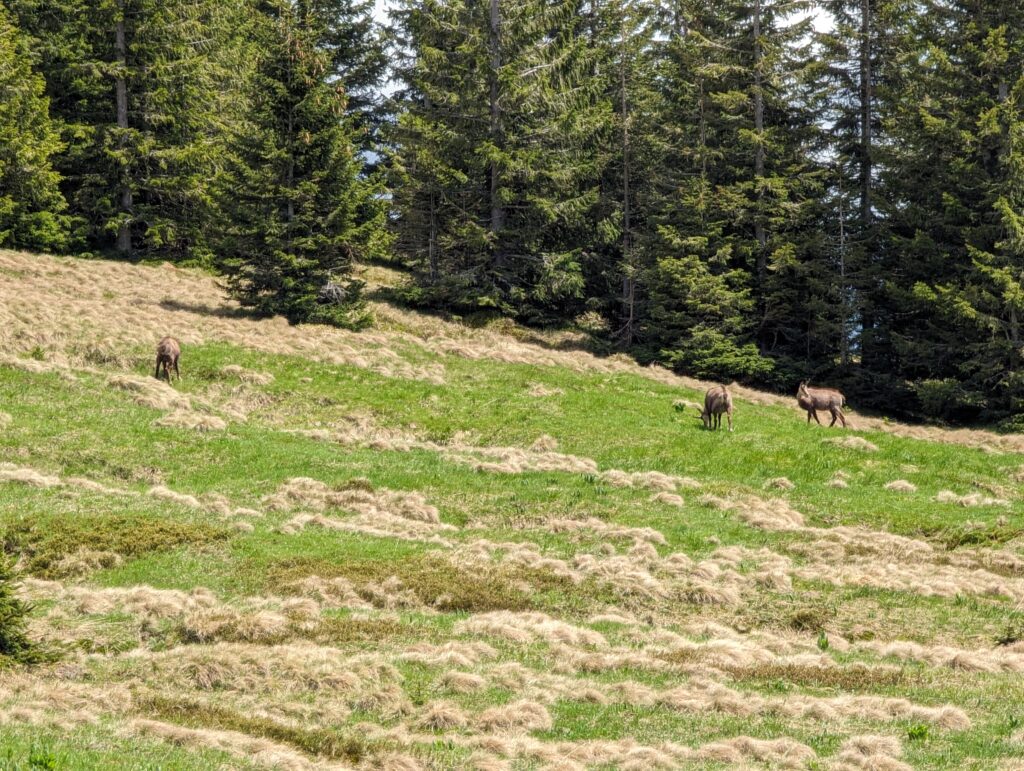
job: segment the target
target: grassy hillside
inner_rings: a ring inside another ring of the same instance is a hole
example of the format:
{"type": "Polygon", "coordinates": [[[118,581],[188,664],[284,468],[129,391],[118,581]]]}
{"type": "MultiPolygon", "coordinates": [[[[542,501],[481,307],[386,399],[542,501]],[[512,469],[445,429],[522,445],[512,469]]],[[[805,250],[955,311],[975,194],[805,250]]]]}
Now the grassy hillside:
{"type": "Polygon", "coordinates": [[[52,666],[0,669],[0,767],[121,768],[711,768],[733,766],[816,768],[1019,768],[1024,751],[1024,511],[1021,438],[907,427],[852,415],[855,432],[808,426],[791,401],[738,389],[735,433],[702,431],[694,409],[703,384],[561,348],[563,341],[465,328],[378,305],[379,328],[364,334],[251,320],[238,313],[209,278],[167,267],[147,268],[0,252],[0,532],[23,573],[21,594],[35,603],[31,634],[62,653],[52,666]],[[165,333],[180,337],[183,379],[171,388],[152,379],[152,346],[165,333]]]}

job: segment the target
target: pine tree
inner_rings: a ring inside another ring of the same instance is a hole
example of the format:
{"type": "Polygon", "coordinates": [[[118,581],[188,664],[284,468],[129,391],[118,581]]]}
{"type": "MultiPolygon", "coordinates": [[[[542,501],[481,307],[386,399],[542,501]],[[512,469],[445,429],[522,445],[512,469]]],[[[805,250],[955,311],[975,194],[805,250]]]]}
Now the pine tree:
{"type": "Polygon", "coordinates": [[[278,0],[261,0],[250,29],[259,51],[250,87],[250,118],[235,134],[220,185],[222,228],[220,265],[240,303],[262,314],[282,314],[292,322],[317,321],[355,326],[363,322],[358,283],[347,281],[354,258],[380,250],[383,210],[375,182],[360,177],[363,163],[356,150],[354,120],[346,116],[346,96],[325,30],[329,28],[320,14],[330,14],[330,5],[278,0]]]}
{"type": "Polygon", "coordinates": [[[67,241],[66,203],[59,189],[60,175],[52,168],[52,157],[62,149],[58,133],[50,119],[43,78],[32,69],[32,57],[25,39],[5,10],[0,5],[0,246],[46,250],[63,249],[67,241]]]}

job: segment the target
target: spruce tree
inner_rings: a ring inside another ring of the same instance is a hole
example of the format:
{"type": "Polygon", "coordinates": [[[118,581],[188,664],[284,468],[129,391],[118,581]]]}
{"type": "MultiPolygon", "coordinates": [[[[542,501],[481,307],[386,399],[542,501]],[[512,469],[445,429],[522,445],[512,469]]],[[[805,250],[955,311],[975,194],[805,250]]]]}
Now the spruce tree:
{"type": "Polygon", "coordinates": [[[806,34],[805,24],[787,21],[794,4],[767,0],[750,4],[721,0],[711,3],[682,1],[667,14],[669,40],[664,59],[662,125],[666,127],[665,159],[660,163],[659,198],[645,248],[650,252],[652,309],[648,332],[650,352],[684,369],[699,367],[706,375],[716,371],[713,358],[721,359],[721,377],[765,378],[774,365],[768,356],[784,364],[780,378],[799,375],[803,366],[834,344],[835,328],[817,329],[817,320],[830,287],[823,275],[816,200],[822,189],[821,171],[812,156],[817,132],[798,90],[801,64],[795,56],[797,41],[806,34]]]}
{"type": "Polygon", "coordinates": [[[231,92],[231,37],[244,8],[242,0],[10,0],[10,5],[39,56],[54,119],[59,123],[66,150],[56,160],[74,223],[77,249],[165,259],[206,259],[209,253],[205,238],[211,209],[207,181],[214,176],[223,129],[224,95],[231,92]]]}
{"type": "Polygon", "coordinates": [[[62,149],[58,133],[50,118],[43,78],[32,68],[33,58],[24,37],[14,24],[8,13],[0,5],[0,246],[45,250],[64,249],[67,239],[66,203],[59,189],[60,175],[52,168],[52,157],[62,149]]]}
{"type": "Polygon", "coordinates": [[[0,670],[11,664],[30,664],[37,663],[53,658],[54,653],[43,649],[29,639],[26,630],[26,621],[32,608],[16,596],[17,578],[10,560],[6,555],[0,554],[0,670]]]}
{"type": "Polygon", "coordinates": [[[507,0],[409,0],[396,13],[399,40],[405,55],[399,71],[404,85],[398,96],[394,165],[398,182],[395,200],[397,243],[405,260],[416,269],[423,299],[463,310],[490,308],[536,320],[574,314],[582,305],[581,237],[588,231],[587,213],[597,200],[598,142],[604,123],[598,83],[587,77],[591,54],[575,4],[565,1],[512,3],[507,0]]]}
{"type": "Polygon", "coordinates": [[[358,283],[348,280],[354,258],[380,250],[383,213],[377,184],[360,176],[363,163],[356,150],[354,120],[346,114],[346,97],[327,34],[331,5],[279,0],[260,0],[249,30],[258,44],[255,68],[249,87],[249,118],[234,134],[219,186],[221,219],[220,266],[240,303],[262,315],[282,314],[292,322],[317,321],[354,326],[363,323],[358,283]]]}
{"type": "Polygon", "coordinates": [[[893,356],[896,372],[913,384],[920,411],[958,419],[1016,414],[1024,409],[1024,384],[1017,373],[1020,363],[1022,292],[1020,213],[1024,207],[1021,152],[1024,127],[1024,9],[988,0],[935,2],[906,32],[917,44],[918,55],[905,61],[899,95],[894,95],[889,130],[894,140],[887,152],[884,176],[893,279],[886,287],[892,302],[903,311],[893,317],[893,356]]]}
{"type": "Polygon", "coordinates": [[[599,85],[598,95],[603,131],[594,138],[598,145],[594,166],[598,173],[598,198],[586,215],[587,231],[579,236],[586,247],[582,262],[586,281],[587,308],[605,315],[612,340],[621,347],[629,347],[638,342],[648,308],[647,267],[642,243],[648,220],[654,174],[659,162],[661,126],[656,122],[658,115],[657,70],[657,42],[655,38],[655,15],[650,4],[633,0],[591,0],[583,11],[591,64],[587,77],[599,85]]]}

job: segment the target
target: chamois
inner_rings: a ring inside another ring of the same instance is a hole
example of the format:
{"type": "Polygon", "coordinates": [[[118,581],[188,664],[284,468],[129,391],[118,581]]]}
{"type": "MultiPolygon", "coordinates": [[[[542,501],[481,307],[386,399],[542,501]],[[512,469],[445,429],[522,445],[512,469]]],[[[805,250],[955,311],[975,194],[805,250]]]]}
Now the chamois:
{"type": "Polygon", "coordinates": [[[845,417],[841,409],[845,402],[845,396],[837,389],[808,387],[805,382],[800,382],[797,394],[797,400],[800,407],[807,411],[807,422],[809,423],[812,416],[819,425],[822,425],[816,410],[828,410],[832,416],[829,426],[833,426],[838,418],[844,428],[846,427],[845,417]]]}
{"type": "Polygon", "coordinates": [[[172,367],[180,382],[180,373],[178,365],[180,354],[180,347],[178,342],[170,336],[166,336],[159,341],[156,350],[156,366],[155,377],[161,380],[161,366],[169,384],[171,380],[170,368],[172,367]]]}
{"type": "Polygon", "coordinates": [[[722,413],[726,413],[728,424],[728,431],[733,431],[732,420],[733,405],[731,395],[725,385],[717,385],[708,389],[705,396],[705,402],[703,411],[699,411],[705,429],[716,429],[720,427],[722,413]]]}

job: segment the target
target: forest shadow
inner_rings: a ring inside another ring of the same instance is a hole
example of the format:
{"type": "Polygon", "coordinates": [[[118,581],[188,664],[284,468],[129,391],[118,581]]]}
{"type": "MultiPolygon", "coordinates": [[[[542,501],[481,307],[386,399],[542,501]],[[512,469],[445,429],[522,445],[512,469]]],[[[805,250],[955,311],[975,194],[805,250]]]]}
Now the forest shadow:
{"type": "Polygon", "coordinates": [[[181,311],[202,315],[233,319],[257,319],[257,316],[241,308],[221,305],[217,306],[206,303],[182,301],[168,298],[159,302],[160,307],[166,310],[181,311]]]}

